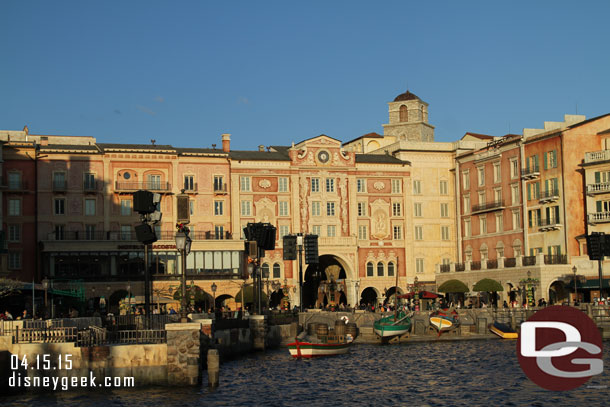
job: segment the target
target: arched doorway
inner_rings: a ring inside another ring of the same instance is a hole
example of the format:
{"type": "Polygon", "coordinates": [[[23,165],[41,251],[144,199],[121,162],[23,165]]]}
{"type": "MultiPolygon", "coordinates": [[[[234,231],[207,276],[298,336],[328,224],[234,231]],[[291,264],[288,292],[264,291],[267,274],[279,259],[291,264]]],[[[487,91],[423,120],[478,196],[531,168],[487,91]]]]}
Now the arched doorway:
{"type": "Polygon", "coordinates": [[[385,304],[383,305],[389,304],[396,305],[397,303],[396,299],[395,298],[395,293],[399,293],[397,294],[402,296],[403,292],[399,287],[393,286],[388,289],[384,290],[385,294],[383,303],[385,304]]]}
{"type": "Polygon", "coordinates": [[[560,304],[568,300],[569,293],[563,281],[555,281],[550,285],[548,295],[549,301],[549,305],[560,304]]]}
{"type": "Polygon", "coordinates": [[[372,305],[376,308],[378,304],[378,295],[375,289],[371,287],[367,287],[362,291],[361,296],[360,303],[366,305],[367,309],[370,310],[372,305]]]}
{"type": "Polygon", "coordinates": [[[235,298],[228,294],[224,294],[217,296],[214,301],[214,308],[219,309],[223,306],[226,310],[229,306],[231,310],[237,310],[238,306],[236,306],[234,299],[235,298]]]}
{"type": "Polygon", "coordinates": [[[338,259],[332,255],[323,255],[319,257],[319,264],[309,265],[304,273],[303,294],[303,308],[319,308],[328,305],[330,306],[342,304],[347,305],[347,288],[345,283],[347,276],[345,269],[338,259]]]}

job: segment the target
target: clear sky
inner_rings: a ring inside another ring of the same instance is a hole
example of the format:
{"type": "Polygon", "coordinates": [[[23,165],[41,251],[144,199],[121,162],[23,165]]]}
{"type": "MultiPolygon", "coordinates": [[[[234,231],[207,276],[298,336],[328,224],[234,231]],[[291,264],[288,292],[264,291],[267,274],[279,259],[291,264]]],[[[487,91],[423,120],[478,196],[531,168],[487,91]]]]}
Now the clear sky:
{"type": "Polygon", "coordinates": [[[171,144],[186,147],[221,146],[220,133],[232,133],[232,149],[254,149],[259,145],[285,145],[324,133],[345,142],[372,131],[383,133],[382,124],[388,122],[387,103],[407,88],[429,104],[429,122],[436,127],[436,141],[454,141],[469,131],[497,136],[521,132],[524,127],[541,127],[544,121],[561,121],[565,113],[593,117],[610,112],[610,1],[383,1],[23,1],[2,0],[0,10],[0,130],[20,130],[27,124],[31,133],[93,136],[100,142],[171,144]]]}

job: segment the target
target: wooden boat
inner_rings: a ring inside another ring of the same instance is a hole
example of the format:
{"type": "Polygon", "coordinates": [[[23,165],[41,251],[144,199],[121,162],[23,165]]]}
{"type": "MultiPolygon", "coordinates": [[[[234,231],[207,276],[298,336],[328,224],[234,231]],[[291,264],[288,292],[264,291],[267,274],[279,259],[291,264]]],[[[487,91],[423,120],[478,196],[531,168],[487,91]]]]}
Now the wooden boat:
{"type": "Polygon", "coordinates": [[[494,321],[489,327],[490,331],[495,334],[504,339],[518,339],[518,333],[509,326],[505,324],[494,321]]]}
{"type": "Polygon", "coordinates": [[[410,316],[404,312],[400,312],[400,313],[382,318],[374,322],[374,332],[382,341],[386,341],[396,337],[401,337],[409,333],[412,324],[410,316]]]}
{"type": "Polygon", "coordinates": [[[458,313],[454,310],[449,311],[448,308],[444,310],[439,310],[431,314],[429,319],[430,323],[438,332],[439,337],[443,331],[444,332],[458,327],[459,325],[458,313]]]}
{"type": "Polygon", "coordinates": [[[304,332],[295,338],[295,342],[290,343],[287,345],[290,355],[295,358],[310,358],[324,356],[328,356],[344,354],[348,353],[353,340],[351,334],[343,335],[319,335],[315,337],[306,333],[308,332],[304,332]]]}

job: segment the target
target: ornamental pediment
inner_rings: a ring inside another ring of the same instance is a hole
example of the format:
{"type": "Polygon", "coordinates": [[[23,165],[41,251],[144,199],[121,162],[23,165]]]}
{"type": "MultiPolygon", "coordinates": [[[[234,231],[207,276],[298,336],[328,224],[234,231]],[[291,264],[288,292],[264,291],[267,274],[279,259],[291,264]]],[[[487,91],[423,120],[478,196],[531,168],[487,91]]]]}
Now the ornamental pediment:
{"type": "Polygon", "coordinates": [[[345,152],[342,147],[341,141],[332,138],[325,135],[306,140],[291,147],[289,153],[294,165],[330,167],[343,166],[353,166],[355,162],[353,153],[345,152]]]}

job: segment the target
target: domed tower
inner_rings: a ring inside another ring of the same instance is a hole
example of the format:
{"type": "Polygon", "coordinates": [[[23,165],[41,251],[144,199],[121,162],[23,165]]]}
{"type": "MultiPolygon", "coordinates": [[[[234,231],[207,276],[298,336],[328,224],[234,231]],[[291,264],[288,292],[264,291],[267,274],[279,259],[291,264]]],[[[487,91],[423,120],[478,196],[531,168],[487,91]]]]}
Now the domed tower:
{"type": "Polygon", "coordinates": [[[383,124],[384,130],[384,136],[393,136],[398,140],[434,142],[434,127],[428,123],[428,104],[414,94],[407,90],[406,92],[399,95],[393,101],[389,103],[389,124],[383,124]]]}

